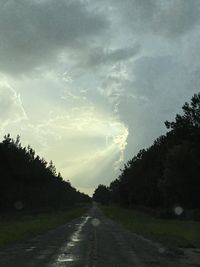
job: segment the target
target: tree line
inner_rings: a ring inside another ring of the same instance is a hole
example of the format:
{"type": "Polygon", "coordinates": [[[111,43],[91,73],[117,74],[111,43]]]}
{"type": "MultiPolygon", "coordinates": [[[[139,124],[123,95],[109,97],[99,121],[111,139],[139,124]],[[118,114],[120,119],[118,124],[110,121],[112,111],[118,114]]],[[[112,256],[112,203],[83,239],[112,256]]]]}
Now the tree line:
{"type": "Polygon", "coordinates": [[[125,164],[118,178],[112,182],[108,187],[101,185],[95,190],[93,197],[96,201],[104,203],[114,202],[128,207],[138,205],[155,208],[162,207],[166,208],[178,205],[187,209],[200,209],[200,93],[193,95],[190,103],[186,102],[182,108],[182,114],[177,114],[173,122],[166,121],[165,124],[168,130],[166,134],[159,137],[154,141],[153,145],[146,149],[143,149],[135,156],[125,164]]]}
{"type": "Polygon", "coordinates": [[[49,209],[53,208],[60,209],[73,204],[81,202],[86,202],[90,201],[90,197],[83,193],[81,193],[71,186],[70,182],[63,179],[60,173],[57,173],[54,165],[52,161],[48,162],[43,158],[39,157],[29,145],[26,147],[22,147],[19,135],[14,141],[11,137],[8,133],[0,144],[0,177],[1,181],[0,190],[0,212],[16,210],[34,210],[49,209]]]}

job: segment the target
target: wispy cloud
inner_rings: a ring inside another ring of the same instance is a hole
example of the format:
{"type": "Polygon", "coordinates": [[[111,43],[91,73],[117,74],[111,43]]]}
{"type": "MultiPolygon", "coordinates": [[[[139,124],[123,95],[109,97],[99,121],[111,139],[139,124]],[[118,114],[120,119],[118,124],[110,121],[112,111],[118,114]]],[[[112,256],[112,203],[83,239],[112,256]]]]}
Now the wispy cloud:
{"type": "Polygon", "coordinates": [[[0,81],[0,111],[1,115],[0,119],[1,129],[6,127],[7,125],[15,123],[19,123],[23,120],[27,120],[27,116],[22,104],[20,95],[12,88],[6,80],[6,79],[2,77],[0,81]]]}

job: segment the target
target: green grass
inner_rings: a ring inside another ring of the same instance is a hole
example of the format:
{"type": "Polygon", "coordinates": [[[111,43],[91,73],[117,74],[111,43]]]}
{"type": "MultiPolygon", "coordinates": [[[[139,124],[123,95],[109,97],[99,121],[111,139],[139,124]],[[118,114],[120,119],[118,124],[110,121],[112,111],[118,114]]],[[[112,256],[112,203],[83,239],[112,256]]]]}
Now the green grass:
{"type": "Polygon", "coordinates": [[[171,246],[186,247],[200,247],[200,222],[191,221],[158,219],[143,213],[137,211],[125,209],[118,207],[113,206],[111,207],[104,207],[103,209],[105,214],[111,219],[116,221],[121,224],[125,227],[133,232],[146,236],[152,239],[157,240],[171,246]]]}
{"type": "Polygon", "coordinates": [[[7,219],[5,215],[0,222],[0,247],[11,244],[17,241],[25,240],[27,239],[46,232],[51,229],[55,228],[81,216],[88,210],[88,206],[83,206],[81,207],[73,207],[66,211],[54,211],[46,213],[34,215],[30,215],[14,216],[13,217],[9,215],[7,219]]]}

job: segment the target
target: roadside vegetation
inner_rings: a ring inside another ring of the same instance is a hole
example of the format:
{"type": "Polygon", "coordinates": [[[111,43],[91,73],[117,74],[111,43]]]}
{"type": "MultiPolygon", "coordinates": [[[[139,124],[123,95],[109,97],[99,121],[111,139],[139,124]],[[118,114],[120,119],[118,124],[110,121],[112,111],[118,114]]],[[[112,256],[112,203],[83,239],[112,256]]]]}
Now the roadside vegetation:
{"type": "MultiPolygon", "coordinates": [[[[188,211],[181,214],[188,219],[200,220],[200,129],[200,93],[193,96],[190,102],[183,105],[181,114],[177,114],[174,122],[165,121],[165,124],[168,130],[166,134],[159,137],[154,141],[153,145],[146,149],[140,150],[138,154],[128,161],[125,165],[117,179],[111,182],[109,186],[99,185],[95,191],[93,196],[94,200],[103,204],[114,203],[123,207],[130,208],[136,206],[140,206],[162,210],[162,214],[163,218],[171,218],[173,215],[173,207],[177,206],[181,207],[183,211],[188,211]]],[[[189,232],[186,227],[185,232],[189,232]]]]}
{"type": "Polygon", "coordinates": [[[57,170],[52,161],[48,163],[45,159],[38,156],[30,146],[22,147],[19,135],[15,140],[8,133],[0,144],[0,233],[0,247],[10,244],[17,241],[24,240],[52,229],[84,214],[90,205],[91,198],[87,195],[80,192],[70,184],[70,182],[65,180],[57,170]]]}
{"type": "Polygon", "coordinates": [[[11,244],[17,241],[22,241],[46,232],[59,226],[63,225],[72,220],[81,216],[89,209],[89,205],[85,205],[78,207],[74,207],[64,211],[54,211],[43,213],[39,213],[34,215],[10,214],[5,214],[0,217],[0,247],[11,244]]]}
{"type": "Polygon", "coordinates": [[[20,210],[29,212],[40,209],[44,210],[65,208],[66,206],[70,207],[76,203],[85,202],[85,203],[90,201],[90,197],[80,192],[73,187],[70,182],[65,180],[59,172],[57,173],[56,168],[51,160],[48,164],[48,162],[36,154],[34,150],[30,146],[24,147],[21,145],[20,136],[15,139],[11,138],[10,134],[4,136],[4,140],[0,143],[0,214],[6,212],[20,210]]]}
{"type": "Polygon", "coordinates": [[[192,248],[196,247],[200,248],[200,222],[182,220],[174,219],[160,219],[143,212],[135,211],[131,209],[127,209],[116,206],[104,206],[103,209],[105,215],[119,223],[129,230],[135,233],[140,234],[146,237],[160,242],[173,247],[181,247],[185,248],[189,247],[192,248]]]}

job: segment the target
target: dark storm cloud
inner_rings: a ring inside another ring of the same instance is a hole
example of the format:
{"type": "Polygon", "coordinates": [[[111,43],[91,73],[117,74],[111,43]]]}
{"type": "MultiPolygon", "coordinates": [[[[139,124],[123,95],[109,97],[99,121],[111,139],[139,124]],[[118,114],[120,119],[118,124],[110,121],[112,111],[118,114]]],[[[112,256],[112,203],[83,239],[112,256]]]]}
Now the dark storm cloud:
{"type": "Polygon", "coordinates": [[[106,64],[111,64],[116,62],[129,60],[138,54],[140,50],[140,45],[138,44],[136,44],[131,47],[116,49],[112,49],[106,50],[101,47],[97,48],[92,50],[86,61],[86,65],[90,67],[93,67],[97,65],[106,64]]]}
{"type": "Polygon", "coordinates": [[[122,15],[122,21],[127,23],[135,33],[142,34],[151,33],[161,35],[169,38],[173,38],[185,33],[191,30],[200,20],[199,11],[200,13],[200,2],[197,0],[189,0],[191,1],[183,0],[126,0],[122,1],[119,0],[115,1],[111,1],[116,8],[116,3],[119,5],[116,10],[119,14],[119,16],[122,15]]]}
{"type": "Polygon", "coordinates": [[[44,65],[51,60],[55,60],[57,55],[66,48],[83,48],[88,41],[88,38],[100,34],[102,30],[107,28],[109,25],[108,21],[96,11],[90,12],[84,3],[80,1],[66,1],[62,0],[56,1],[51,0],[47,1],[15,1],[9,0],[2,3],[0,11],[0,70],[4,72],[9,72],[18,73],[25,72],[41,65],[44,65]]]}
{"type": "Polygon", "coordinates": [[[180,113],[182,105],[191,98],[192,94],[197,93],[197,88],[195,85],[196,78],[192,79],[194,75],[189,68],[184,65],[182,60],[173,54],[172,55],[154,56],[145,56],[135,61],[132,67],[132,75],[133,79],[126,82],[125,86],[126,90],[126,94],[122,97],[118,107],[118,113],[122,121],[128,125],[129,131],[128,145],[126,151],[126,159],[129,159],[141,149],[150,146],[158,136],[165,133],[166,129],[163,123],[167,120],[173,120],[176,113],[180,113]]]}

